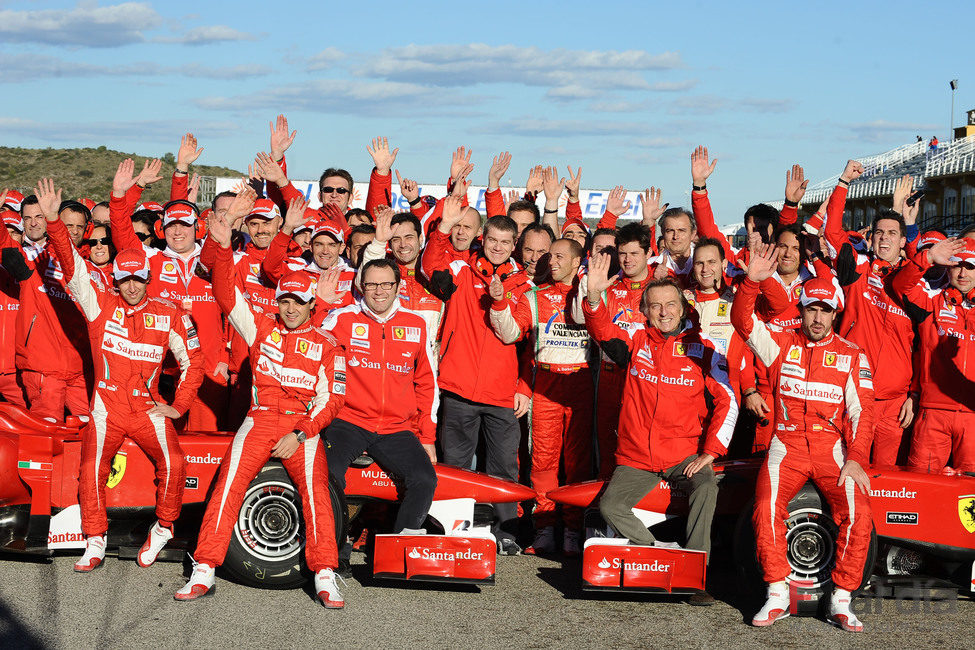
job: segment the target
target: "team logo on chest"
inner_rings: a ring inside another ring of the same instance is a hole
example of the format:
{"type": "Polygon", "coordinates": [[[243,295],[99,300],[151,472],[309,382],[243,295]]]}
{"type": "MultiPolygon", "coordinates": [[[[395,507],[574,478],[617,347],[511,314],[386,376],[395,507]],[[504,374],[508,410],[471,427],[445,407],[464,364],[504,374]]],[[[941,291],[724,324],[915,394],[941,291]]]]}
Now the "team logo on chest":
{"type": "Polygon", "coordinates": [[[837,355],[832,352],[826,352],[824,359],[824,367],[835,367],[837,355]]]}
{"type": "Polygon", "coordinates": [[[787,357],[790,362],[800,363],[802,356],[802,348],[797,345],[792,345],[789,350],[787,357]]]}
{"type": "Polygon", "coordinates": [[[728,311],[728,304],[723,302],[718,304],[717,311],[717,315],[722,317],[727,315],[728,311]]]}
{"type": "Polygon", "coordinates": [[[274,330],[270,333],[269,338],[274,345],[279,346],[282,340],[281,334],[276,330],[274,330]]]}

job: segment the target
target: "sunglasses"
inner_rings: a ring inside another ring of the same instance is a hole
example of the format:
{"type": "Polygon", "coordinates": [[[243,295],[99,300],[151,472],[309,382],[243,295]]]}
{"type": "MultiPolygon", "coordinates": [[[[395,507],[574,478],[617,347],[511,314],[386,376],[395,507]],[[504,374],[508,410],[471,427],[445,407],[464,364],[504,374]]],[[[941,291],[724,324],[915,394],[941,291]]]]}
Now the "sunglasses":
{"type": "Polygon", "coordinates": [[[136,235],[140,240],[140,241],[144,242],[149,239],[152,235],[148,233],[143,233],[137,232],[136,235]]]}
{"type": "Polygon", "coordinates": [[[97,246],[109,246],[111,243],[111,238],[107,236],[102,238],[92,239],[86,239],[85,242],[88,245],[92,247],[97,246]]]}
{"type": "Polygon", "coordinates": [[[324,186],[319,189],[323,193],[329,194],[336,193],[340,195],[344,195],[349,193],[349,189],[342,187],[338,187],[324,186]]]}

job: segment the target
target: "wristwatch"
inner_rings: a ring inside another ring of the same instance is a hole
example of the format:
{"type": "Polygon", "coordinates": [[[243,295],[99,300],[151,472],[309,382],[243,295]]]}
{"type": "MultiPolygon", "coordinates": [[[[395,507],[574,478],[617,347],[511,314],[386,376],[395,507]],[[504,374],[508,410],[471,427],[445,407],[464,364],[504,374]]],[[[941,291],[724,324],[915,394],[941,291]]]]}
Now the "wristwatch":
{"type": "Polygon", "coordinates": [[[307,439],[307,435],[304,431],[298,430],[294,430],[293,432],[295,435],[299,444],[303,444],[307,439]]]}

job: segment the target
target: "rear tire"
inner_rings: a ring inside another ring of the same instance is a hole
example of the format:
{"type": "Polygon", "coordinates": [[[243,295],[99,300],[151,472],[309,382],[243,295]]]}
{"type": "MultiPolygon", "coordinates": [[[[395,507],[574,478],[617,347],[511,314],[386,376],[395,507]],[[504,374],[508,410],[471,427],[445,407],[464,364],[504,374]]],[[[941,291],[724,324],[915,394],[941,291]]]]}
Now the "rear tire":
{"type": "MultiPolygon", "coordinates": [[[[788,579],[795,602],[796,616],[815,616],[820,613],[821,601],[833,591],[831,572],[835,563],[835,544],[837,529],[826,501],[812,482],[806,484],[788,504],[789,516],[786,520],[787,536],[787,555],[792,571],[788,579]],[[794,580],[812,580],[812,587],[791,586],[794,580]]],[[[764,582],[757,556],[752,516],[755,503],[753,498],[744,508],[736,525],[734,550],[736,563],[742,582],[756,591],[764,593],[764,582]]],[[[878,550],[876,530],[871,526],[871,536],[861,582],[857,590],[863,589],[871,577],[878,550]]]]}
{"type": "MultiPolygon", "coordinates": [[[[248,487],[230,542],[223,567],[237,581],[250,586],[274,589],[288,589],[300,587],[307,581],[308,574],[304,553],[305,540],[300,497],[281,462],[272,461],[265,465],[248,487]]],[[[329,476],[329,490],[335,526],[336,540],[345,540],[347,511],[343,492],[329,476]]]]}

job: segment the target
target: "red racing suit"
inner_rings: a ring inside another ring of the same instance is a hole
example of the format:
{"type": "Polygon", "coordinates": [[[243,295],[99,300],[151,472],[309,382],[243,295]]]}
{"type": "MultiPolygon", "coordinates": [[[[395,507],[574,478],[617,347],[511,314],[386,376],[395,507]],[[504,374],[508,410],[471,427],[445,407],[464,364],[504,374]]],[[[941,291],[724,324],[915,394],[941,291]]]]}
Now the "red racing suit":
{"type": "Polygon", "coordinates": [[[95,364],[95,383],[91,405],[91,420],[83,432],[79,498],[81,506],[83,532],[88,536],[106,534],[107,528],[105,490],[113,458],[126,437],[132,439],[152,460],[156,469],[156,513],[159,521],[172,524],[179,516],[185,482],[186,463],[171,420],[159,414],[146,414],[153,405],[166,403],[159,395],[159,380],[167,348],[179,364],[181,374],[172,407],[182,414],[191,406],[203,376],[203,358],[192,321],[181,308],[169,301],[146,296],[138,305],[131,306],[92,278],[83,259],[71,243],[64,225],[58,221],[48,224],[49,241],[68,279],[67,285],[88,322],[88,334],[95,364]]]}
{"type": "MultiPolygon", "coordinates": [[[[495,334],[505,343],[513,343],[529,336],[534,370],[531,419],[531,484],[538,494],[534,515],[536,529],[555,524],[555,503],[546,497],[546,493],[558,487],[560,459],[564,462],[566,484],[590,480],[592,472],[592,408],[593,380],[588,366],[589,338],[586,328],[568,313],[574,306],[575,286],[563,283],[553,283],[534,288],[522,295],[513,310],[508,300],[492,304],[490,319],[495,334]]],[[[577,529],[582,525],[582,511],[577,508],[565,508],[566,527],[577,529]]]]}
{"type": "Polygon", "coordinates": [[[912,467],[938,473],[951,462],[953,469],[975,472],[975,387],[975,295],[962,296],[960,291],[950,286],[940,289],[927,289],[922,276],[930,267],[926,251],[922,251],[893,275],[892,290],[927,312],[918,328],[919,344],[919,365],[920,409],[912,440],[908,464],[912,467]]]}
{"type": "Polygon", "coordinates": [[[290,331],[274,317],[253,311],[234,282],[232,250],[220,247],[213,271],[215,296],[218,304],[249,347],[251,365],[254,370],[252,403],[247,417],[235,436],[228,455],[223,461],[204,515],[195,556],[196,560],[216,567],[223,562],[248,485],[268,460],[275,445],[294,430],[304,431],[307,438],[293,455],[282,462],[300,495],[305,526],[305,552],[310,571],[336,567],[338,560],[325,455],[319,432],[335,417],[344,402],[345,384],[342,375],[345,371],[345,359],[335,338],[308,323],[290,331]]]}
{"type": "Polygon", "coordinates": [[[228,395],[225,379],[216,372],[219,363],[230,364],[223,317],[215,301],[211,282],[198,274],[200,244],[189,256],[183,257],[168,247],[162,251],[144,245],[137,237],[131,221],[130,196],[116,197],[113,192],[110,201],[111,230],[113,243],[119,252],[128,248],[143,249],[149,259],[151,280],[148,286],[149,296],[171,301],[181,306],[192,318],[198,329],[204,364],[204,380],[200,387],[199,396],[190,407],[186,426],[188,430],[210,432],[218,431],[227,406],[228,395]]]}
{"type": "Polygon", "coordinates": [[[356,304],[330,311],[321,327],[332,334],[345,349],[347,385],[345,402],[337,417],[345,421],[378,434],[389,434],[412,429],[422,444],[434,444],[436,440],[437,411],[439,407],[439,396],[435,372],[435,364],[425,320],[418,313],[400,306],[398,301],[383,318],[378,317],[361,300],[356,304]]]}
{"type": "MultiPolygon", "coordinates": [[[[599,456],[598,477],[608,481],[616,465],[617,432],[624,386],[626,381],[626,369],[617,364],[605,350],[601,350],[595,401],[597,443],[599,456]]],[[[640,309],[643,292],[653,278],[649,276],[641,281],[635,281],[620,274],[616,281],[604,293],[602,298],[613,323],[625,329],[642,325],[646,320],[640,309]]],[[[580,282],[574,314],[578,315],[578,322],[584,323],[582,316],[587,297],[588,278],[586,275],[580,282]]]]}
{"type": "Polygon", "coordinates": [[[856,590],[862,581],[872,527],[869,500],[848,476],[842,486],[837,486],[839,474],[846,461],[853,460],[864,466],[868,463],[873,425],[872,375],[866,355],[856,346],[832,332],[822,340],[812,343],[801,330],[773,331],[753,315],[760,286],[747,278],[741,285],[732,307],[732,321],[737,332],[745,339],[755,355],[768,369],[773,388],[775,424],[767,455],[756,484],[756,502],[753,518],[758,554],[766,582],[771,583],[785,580],[792,571],[788,562],[785,521],[788,503],[811,478],[828,502],[839,531],[836,544],[836,562],[832,575],[835,584],[842,589],[856,590]]]}
{"type": "Polygon", "coordinates": [[[19,384],[15,362],[15,346],[11,343],[16,341],[16,326],[20,305],[18,284],[6,270],[0,270],[0,340],[5,342],[0,348],[0,396],[6,401],[27,408],[22,388],[19,384]]]}
{"type": "Polygon", "coordinates": [[[619,422],[619,435],[616,456],[616,463],[650,472],[662,472],[675,466],[694,454],[707,453],[716,458],[725,454],[733,433],[738,411],[738,404],[728,378],[727,361],[700,332],[699,328],[686,321],[677,335],[667,336],[643,323],[624,328],[612,322],[610,312],[602,301],[594,309],[587,299],[583,306],[587,328],[591,334],[627,371],[619,422]],[[708,408],[704,391],[713,399],[713,409],[708,408]]]}

